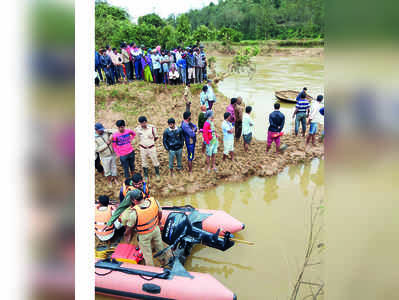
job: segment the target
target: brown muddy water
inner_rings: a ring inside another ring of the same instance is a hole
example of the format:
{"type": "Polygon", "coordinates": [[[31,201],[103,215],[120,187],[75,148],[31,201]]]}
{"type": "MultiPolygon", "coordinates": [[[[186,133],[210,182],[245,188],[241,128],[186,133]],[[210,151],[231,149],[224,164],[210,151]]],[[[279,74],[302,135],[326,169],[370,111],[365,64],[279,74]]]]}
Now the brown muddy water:
{"type": "MultiPolygon", "coordinates": [[[[205,192],[160,201],[162,205],[183,205],[190,204],[196,207],[210,209],[223,210],[246,224],[246,228],[241,233],[236,234],[236,238],[256,242],[254,246],[238,244],[225,252],[210,248],[199,246],[195,247],[185,266],[187,270],[211,274],[227,287],[237,294],[238,299],[288,299],[292,291],[304,261],[310,223],[310,208],[313,196],[324,195],[324,160],[315,159],[309,164],[286,167],[279,175],[267,178],[253,178],[240,184],[226,184],[205,192]]],[[[323,280],[323,263],[306,268],[304,277],[305,281],[318,283],[323,280]]],[[[317,249],[312,257],[311,263],[323,262],[323,253],[317,249]]],[[[298,295],[297,299],[302,299],[310,293],[308,286],[302,286],[298,295]]],[[[103,296],[96,296],[98,300],[111,299],[103,296]]],[[[319,242],[323,243],[323,234],[319,242]]]]}
{"type": "MultiPolygon", "coordinates": [[[[273,105],[277,100],[274,93],[279,90],[296,90],[300,91],[304,87],[308,87],[308,93],[315,98],[319,94],[324,94],[324,61],[322,57],[299,57],[292,56],[288,57],[256,57],[252,60],[256,63],[256,74],[251,78],[247,72],[232,75],[227,78],[218,84],[219,90],[225,95],[230,98],[239,96],[243,97],[245,104],[253,107],[252,117],[254,118],[255,126],[254,134],[257,139],[265,141],[267,136],[268,118],[269,113],[273,111],[273,105]]],[[[281,106],[280,111],[285,114],[286,120],[284,131],[285,133],[293,131],[292,114],[295,108],[295,104],[283,102],[280,102],[281,106]]],[[[221,56],[216,56],[216,72],[227,72],[227,66],[231,61],[231,57],[221,56]]]]}
{"type": "MultiPolygon", "coordinates": [[[[183,205],[190,204],[199,208],[223,210],[246,224],[245,230],[235,236],[236,238],[256,242],[254,246],[238,244],[225,252],[210,248],[199,246],[195,247],[185,266],[188,271],[209,273],[235,293],[240,300],[257,299],[289,299],[303,265],[310,228],[311,205],[316,197],[319,201],[324,195],[324,160],[315,159],[307,164],[286,167],[283,172],[276,176],[264,178],[254,177],[243,183],[225,184],[205,192],[169,199],[159,199],[162,205],[183,205]]],[[[257,74],[251,79],[244,73],[229,77],[219,84],[219,90],[229,97],[242,96],[246,104],[254,107],[255,137],[265,141],[267,128],[266,117],[273,109],[275,90],[308,88],[312,97],[323,92],[323,58],[283,57],[257,57],[257,74]]],[[[322,247],[314,250],[310,263],[315,264],[306,268],[302,281],[313,283],[324,282],[323,269],[323,260],[324,252],[322,247]]],[[[295,105],[282,103],[282,112],[286,114],[286,132],[291,130],[290,116],[295,105]]],[[[316,286],[302,285],[296,299],[302,299],[318,290],[316,286]]],[[[231,58],[217,57],[217,71],[224,71],[231,58]]],[[[324,235],[322,231],[317,245],[324,244],[324,235]]],[[[103,300],[112,298],[97,295],[96,299],[103,300]]],[[[322,226],[323,216],[321,216],[318,226],[322,226]]],[[[322,294],[316,299],[324,299],[322,294]]]]}

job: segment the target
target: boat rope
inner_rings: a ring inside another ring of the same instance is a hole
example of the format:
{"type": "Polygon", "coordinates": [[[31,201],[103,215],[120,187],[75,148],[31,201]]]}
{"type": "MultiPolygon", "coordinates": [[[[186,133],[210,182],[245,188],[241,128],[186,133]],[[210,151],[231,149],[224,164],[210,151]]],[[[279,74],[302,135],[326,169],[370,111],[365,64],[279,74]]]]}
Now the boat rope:
{"type": "Polygon", "coordinates": [[[104,274],[98,273],[95,271],[95,274],[100,276],[104,276],[108,275],[114,271],[112,270],[111,270],[107,273],[102,273],[104,274]]]}

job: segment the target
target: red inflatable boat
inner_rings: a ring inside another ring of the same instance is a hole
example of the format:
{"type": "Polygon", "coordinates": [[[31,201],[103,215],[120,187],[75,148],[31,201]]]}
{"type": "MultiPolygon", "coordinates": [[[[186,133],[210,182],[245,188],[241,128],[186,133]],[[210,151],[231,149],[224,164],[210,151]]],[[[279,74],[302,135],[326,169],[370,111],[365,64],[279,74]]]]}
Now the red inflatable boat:
{"type": "Polygon", "coordinates": [[[173,251],[173,257],[169,262],[166,268],[161,268],[136,264],[127,262],[128,255],[121,248],[121,253],[113,254],[116,259],[97,260],[95,267],[95,285],[96,293],[124,299],[175,300],[235,300],[237,296],[212,276],[207,274],[186,271],[183,265],[193,246],[197,244],[205,245],[225,252],[234,245],[231,234],[240,231],[245,228],[244,224],[223,211],[198,209],[191,206],[182,207],[162,207],[162,218],[160,226],[162,230],[162,240],[169,246],[153,256],[157,257],[169,249],[173,251]]]}
{"type": "Polygon", "coordinates": [[[211,233],[216,233],[218,229],[222,229],[221,234],[227,231],[231,233],[235,233],[240,231],[244,229],[245,225],[238,220],[227,213],[223,211],[219,210],[197,209],[189,205],[178,207],[175,206],[173,207],[162,207],[162,212],[161,229],[164,224],[170,213],[175,212],[183,212],[191,219],[191,223],[196,227],[211,233]]]}
{"type": "Polygon", "coordinates": [[[196,300],[200,299],[207,300],[233,300],[237,299],[235,294],[224,286],[211,275],[193,272],[187,272],[177,260],[175,265],[172,270],[155,267],[111,261],[97,261],[95,270],[96,274],[95,281],[95,287],[96,293],[118,298],[129,299],[171,300],[196,300]]]}
{"type": "MultiPolygon", "coordinates": [[[[170,213],[175,212],[184,212],[191,220],[194,226],[198,228],[206,231],[212,233],[216,233],[218,229],[221,229],[221,234],[227,231],[231,233],[237,233],[245,228],[245,224],[244,224],[224,211],[220,210],[197,209],[190,205],[184,206],[162,206],[162,218],[160,226],[161,230],[162,229],[170,213]]],[[[111,205],[116,209],[119,205],[111,205]]]]}

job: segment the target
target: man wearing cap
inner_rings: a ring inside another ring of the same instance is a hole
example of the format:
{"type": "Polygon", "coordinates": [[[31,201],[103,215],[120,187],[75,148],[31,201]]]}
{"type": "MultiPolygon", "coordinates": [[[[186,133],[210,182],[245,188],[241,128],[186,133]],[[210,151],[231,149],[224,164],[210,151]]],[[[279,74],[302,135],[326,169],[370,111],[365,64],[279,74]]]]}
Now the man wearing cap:
{"type": "MultiPolygon", "coordinates": [[[[144,200],[143,194],[139,190],[135,190],[127,194],[131,200],[131,206],[124,211],[121,216],[121,223],[126,226],[125,237],[125,242],[129,243],[134,230],[139,235],[137,236],[139,246],[143,253],[145,264],[150,266],[154,266],[152,248],[157,252],[161,251],[164,247],[162,241],[161,232],[159,227],[162,217],[162,210],[158,201],[151,197],[144,200]]],[[[165,265],[166,259],[166,255],[161,263],[165,265]]]]}
{"type": "Polygon", "coordinates": [[[216,133],[216,129],[214,123],[214,113],[212,110],[208,110],[205,116],[207,120],[204,124],[203,131],[203,135],[204,141],[206,145],[206,161],[208,169],[208,174],[211,170],[210,165],[210,161],[212,158],[212,166],[214,171],[216,171],[216,164],[215,164],[217,149],[219,144],[218,139],[218,137],[216,133]]]}
{"type": "Polygon", "coordinates": [[[136,131],[139,139],[139,145],[142,162],[143,171],[144,173],[144,177],[147,182],[148,178],[148,163],[147,158],[149,157],[151,159],[154,166],[156,175],[158,178],[160,177],[159,166],[160,165],[158,160],[156,151],[155,142],[158,138],[156,128],[152,125],[147,124],[147,118],[144,116],[140,116],[138,120],[140,125],[136,127],[136,131]]]}
{"type": "Polygon", "coordinates": [[[112,130],[106,130],[101,123],[95,123],[95,138],[96,152],[98,152],[104,169],[104,174],[106,177],[109,185],[111,186],[113,182],[119,184],[117,180],[117,175],[116,156],[114,151],[111,145],[112,141],[112,130]]]}

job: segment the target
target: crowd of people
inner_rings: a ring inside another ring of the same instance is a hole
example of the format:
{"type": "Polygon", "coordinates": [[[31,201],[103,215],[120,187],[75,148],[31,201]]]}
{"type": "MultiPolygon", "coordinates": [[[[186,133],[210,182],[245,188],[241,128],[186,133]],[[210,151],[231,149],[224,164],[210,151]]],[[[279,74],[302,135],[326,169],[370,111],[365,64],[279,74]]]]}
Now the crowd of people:
{"type": "Polygon", "coordinates": [[[108,46],[95,52],[95,82],[97,86],[102,82],[111,85],[121,82],[129,82],[135,80],[142,80],[159,84],[170,84],[172,85],[194,83],[201,83],[207,79],[207,58],[203,45],[196,45],[184,48],[180,47],[169,50],[161,49],[160,45],[153,49],[145,47],[144,45],[138,46],[133,42],[129,44],[122,43],[119,49],[108,46]]]}
{"type": "MultiPolygon", "coordinates": [[[[120,184],[117,179],[117,156],[123,168],[125,180],[120,188],[120,204],[116,210],[109,209],[109,201],[101,195],[98,200],[99,204],[96,210],[96,235],[102,240],[112,238],[113,234],[118,227],[123,227],[125,231],[124,235],[127,242],[131,239],[133,230],[139,234],[139,245],[143,252],[144,260],[147,265],[153,265],[151,244],[159,251],[162,247],[161,237],[159,226],[162,211],[158,201],[151,197],[148,187],[149,173],[149,158],[152,162],[156,177],[160,178],[160,164],[158,158],[158,150],[155,144],[159,137],[157,128],[149,123],[146,116],[139,116],[137,126],[134,130],[127,128],[124,120],[117,120],[115,124],[117,129],[107,129],[100,123],[95,123],[95,138],[97,158],[96,167],[99,172],[103,173],[111,187],[115,182],[119,189],[120,184]],[[135,166],[135,150],[132,144],[136,139],[142,163],[142,173],[137,173],[135,166]]],[[[223,120],[221,124],[215,124],[215,113],[216,97],[212,88],[212,83],[209,79],[204,86],[197,104],[201,109],[195,123],[190,109],[192,100],[190,89],[186,87],[184,97],[186,104],[186,109],[182,114],[181,123],[173,118],[167,120],[162,136],[162,145],[168,153],[170,174],[174,177],[175,163],[177,172],[183,172],[183,149],[186,145],[187,155],[187,168],[188,174],[192,174],[197,144],[201,144],[201,153],[206,156],[205,163],[206,172],[217,171],[216,164],[216,155],[218,151],[220,138],[217,133],[217,126],[221,127],[223,144],[223,161],[229,159],[233,161],[235,145],[242,139],[244,151],[248,152],[252,139],[254,122],[251,116],[252,107],[243,105],[242,97],[231,98],[230,103],[224,110],[223,120]]],[[[299,134],[299,125],[302,124],[302,134],[304,138],[309,124],[309,133],[305,140],[306,144],[316,145],[315,136],[324,114],[323,96],[319,95],[316,100],[310,104],[306,97],[306,88],[299,93],[295,110],[292,117],[295,118],[295,136],[299,134]]],[[[280,142],[285,123],[285,116],[280,110],[280,105],[277,101],[274,105],[274,111],[269,114],[268,118],[269,124],[267,138],[266,154],[270,150],[274,142],[276,154],[281,152],[280,142]]]]}

